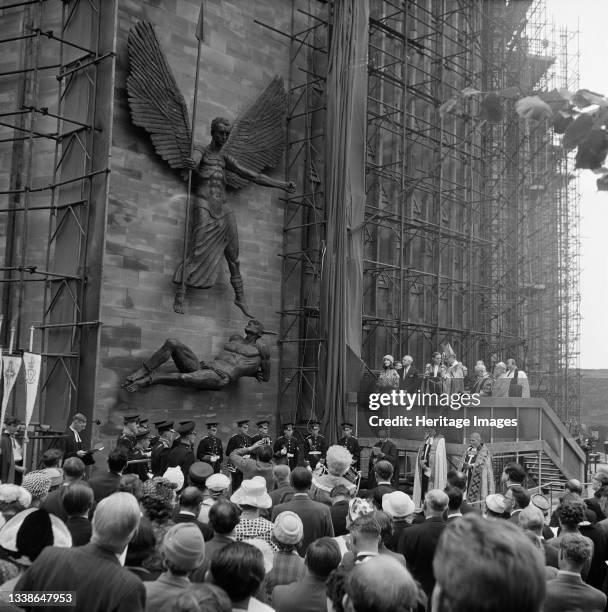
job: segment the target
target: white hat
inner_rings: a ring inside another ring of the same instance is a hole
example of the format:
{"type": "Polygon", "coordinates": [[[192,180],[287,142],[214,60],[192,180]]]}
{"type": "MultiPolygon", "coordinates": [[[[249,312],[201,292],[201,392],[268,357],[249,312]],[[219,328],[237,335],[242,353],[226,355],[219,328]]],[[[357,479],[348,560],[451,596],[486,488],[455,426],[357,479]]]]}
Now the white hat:
{"type": "Polygon", "coordinates": [[[182,489],[184,485],[184,475],[180,467],[176,466],[172,467],[168,467],[162,477],[166,479],[175,484],[178,491],[182,489]]]}
{"type": "Polygon", "coordinates": [[[485,501],[487,509],[495,513],[500,514],[505,513],[507,506],[507,499],[501,494],[494,493],[487,496],[485,501]]]}
{"type": "Polygon", "coordinates": [[[394,492],[384,494],[382,498],[382,509],[393,517],[402,517],[407,516],[413,513],[415,509],[415,504],[407,494],[401,491],[392,491],[394,492]]]}
{"type": "Polygon", "coordinates": [[[210,491],[223,491],[229,488],[230,484],[230,479],[225,475],[221,473],[215,473],[210,476],[206,479],[205,484],[206,488],[210,491]]]}
{"type": "Polygon", "coordinates": [[[249,480],[243,480],[240,488],[232,494],[230,501],[239,505],[251,506],[263,509],[269,509],[272,505],[272,500],[267,492],[266,485],[266,480],[260,476],[256,476],[249,480]]]}

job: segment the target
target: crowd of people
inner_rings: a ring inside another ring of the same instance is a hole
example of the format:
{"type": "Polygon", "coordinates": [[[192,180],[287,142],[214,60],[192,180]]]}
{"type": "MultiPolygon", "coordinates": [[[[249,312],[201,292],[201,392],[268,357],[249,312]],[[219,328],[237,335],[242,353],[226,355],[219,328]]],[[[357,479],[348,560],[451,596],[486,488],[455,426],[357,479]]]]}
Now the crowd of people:
{"type": "MultiPolygon", "coordinates": [[[[366,489],[358,488],[346,477],[355,460],[344,444],[329,445],[320,456],[327,472],[289,463],[289,457],[266,435],[232,451],[228,457],[242,475],[240,483],[217,469],[219,450],[211,448],[207,461],[195,460],[183,472],[181,463],[170,461],[162,475],[138,473],[149,462],[129,463],[138,451],[147,452],[138,442],[147,428],[134,415],[126,417],[125,430],[107,458],[107,468],[89,476],[78,441],[45,452],[40,469],[25,474],[20,484],[0,483],[0,610],[63,608],[89,612],[126,611],[195,612],[239,610],[265,611],[412,612],[526,611],[565,612],[569,610],[601,611],[606,608],[608,544],[608,472],[597,471],[592,498],[583,499],[583,486],[571,480],[549,520],[549,499],[526,489],[526,471],[517,463],[506,464],[499,487],[477,503],[466,499],[471,487],[471,466],[486,464],[482,441],[475,439],[462,463],[463,471],[448,470],[444,488],[436,488],[430,479],[419,508],[395,479],[389,440],[380,441],[366,489]],[[44,593],[65,598],[60,601],[32,599],[44,593]]],[[[192,452],[195,427],[183,421],[175,433],[192,452]]],[[[174,430],[160,426],[159,438],[174,430]]]]}
{"type": "Polygon", "coordinates": [[[458,361],[452,349],[445,352],[434,352],[430,363],[427,363],[421,372],[415,367],[413,357],[407,354],[400,360],[395,360],[392,355],[385,355],[376,382],[376,387],[379,392],[390,392],[394,390],[402,390],[413,395],[419,392],[432,394],[472,392],[478,394],[482,397],[493,396],[529,397],[529,388],[526,373],[518,367],[516,361],[510,357],[504,362],[494,359],[488,368],[482,359],[477,361],[472,376],[464,364],[458,361]],[[516,387],[522,387],[521,391],[516,387]]]}

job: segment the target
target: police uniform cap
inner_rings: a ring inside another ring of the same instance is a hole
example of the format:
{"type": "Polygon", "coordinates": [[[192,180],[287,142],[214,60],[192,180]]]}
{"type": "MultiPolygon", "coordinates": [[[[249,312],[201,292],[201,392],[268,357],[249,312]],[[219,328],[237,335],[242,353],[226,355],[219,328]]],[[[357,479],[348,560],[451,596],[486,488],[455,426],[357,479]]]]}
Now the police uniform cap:
{"type": "Polygon", "coordinates": [[[208,429],[212,428],[213,427],[218,427],[219,423],[217,422],[208,422],[206,425],[208,429]]]}
{"type": "Polygon", "coordinates": [[[135,435],[138,440],[146,437],[150,434],[150,430],[144,427],[140,428],[139,428],[135,435]]]}
{"type": "Polygon", "coordinates": [[[156,427],[159,432],[165,431],[170,429],[173,427],[174,421],[162,421],[155,423],[156,427]]]}
{"type": "Polygon", "coordinates": [[[282,429],[284,431],[287,429],[291,427],[293,430],[294,426],[294,424],[293,422],[290,422],[283,424],[282,429]]]}
{"type": "Polygon", "coordinates": [[[189,475],[191,483],[196,486],[204,486],[206,479],[214,473],[212,468],[210,464],[201,461],[197,461],[192,464],[189,469],[189,475]]]}
{"type": "Polygon", "coordinates": [[[263,420],[256,422],[256,426],[259,427],[265,426],[269,425],[269,421],[267,420],[263,420]]]}
{"type": "Polygon", "coordinates": [[[136,415],[132,415],[124,416],[124,423],[127,424],[131,422],[138,422],[140,417],[140,415],[138,414],[136,415]]]}
{"type": "Polygon", "coordinates": [[[194,432],[196,425],[194,421],[190,420],[191,421],[184,421],[180,423],[176,430],[180,435],[186,435],[194,432]]]}
{"type": "Polygon", "coordinates": [[[314,420],[309,422],[309,427],[311,428],[317,426],[321,427],[321,422],[319,421],[314,420]]]}
{"type": "Polygon", "coordinates": [[[148,418],[144,418],[139,420],[139,424],[143,426],[147,423],[149,419],[148,418]]]}
{"type": "Polygon", "coordinates": [[[237,421],[237,426],[240,427],[244,425],[249,423],[249,419],[244,419],[246,420],[241,420],[237,421]]]}
{"type": "Polygon", "coordinates": [[[348,422],[345,422],[341,424],[341,427],[342,429],[349,428],[353,429],[353,424],[348,422]]]}

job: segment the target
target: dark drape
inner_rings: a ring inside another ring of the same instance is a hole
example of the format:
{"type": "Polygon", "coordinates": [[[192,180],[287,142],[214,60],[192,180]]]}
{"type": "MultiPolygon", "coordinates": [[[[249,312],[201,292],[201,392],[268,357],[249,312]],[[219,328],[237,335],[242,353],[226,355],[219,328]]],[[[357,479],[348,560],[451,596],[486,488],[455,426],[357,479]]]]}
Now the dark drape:
{"type": "Polygon", "coordinates": [[[326,168],[326,213],[327,217],[326,246],[323,261],[320,311],[322,336],[325,340],[320,361],[323,409],[322,420],[326,434],[332,441],[338,437],[339,425],[345,416],[346,391],[357,390],[360,372],[363,254],[361,227],[363,221],[365,198],[365,173],[368,33],[369,9],[368,0],[338,0],[335,4],[334,22],[330,51],[327,85],[326,168]]]}

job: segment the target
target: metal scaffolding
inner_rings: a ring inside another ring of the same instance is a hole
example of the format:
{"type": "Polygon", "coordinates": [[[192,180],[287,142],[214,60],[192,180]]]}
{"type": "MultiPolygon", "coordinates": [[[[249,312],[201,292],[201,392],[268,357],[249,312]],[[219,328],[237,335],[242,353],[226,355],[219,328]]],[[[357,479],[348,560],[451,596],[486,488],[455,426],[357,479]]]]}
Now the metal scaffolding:
{"type": "MultiPolygon", "coordinates": [[[[4,60],[0,81],[6,100],[0,123],[0,157],[4,162],[0,171],[0,221],[4,243],[1,256],[3,329],[2,344],[5,348],[10,327],[16,329],[16,347],[25,349],[30,325],[38,330],[33,349],[43,355],[39,419],[64,428],[67,413],[79,410],[78,393],[84,382],[79,380],[82,354],[86,350],[88,333],[97,334],[98,320],[87,320],[87,285],[93,199],[106,192],[107,158],[98,154],[99,123],[96,119],[99,67],[113,57],[113,52],[102,52],[100,45],[100,0],[69,2],[49,0],[14,2],[0,8],[0,21],[4,35],[0,42],[4,60]]],[[[24,401],[17,389],[14,396],[15,409],[24,401]]]]}

